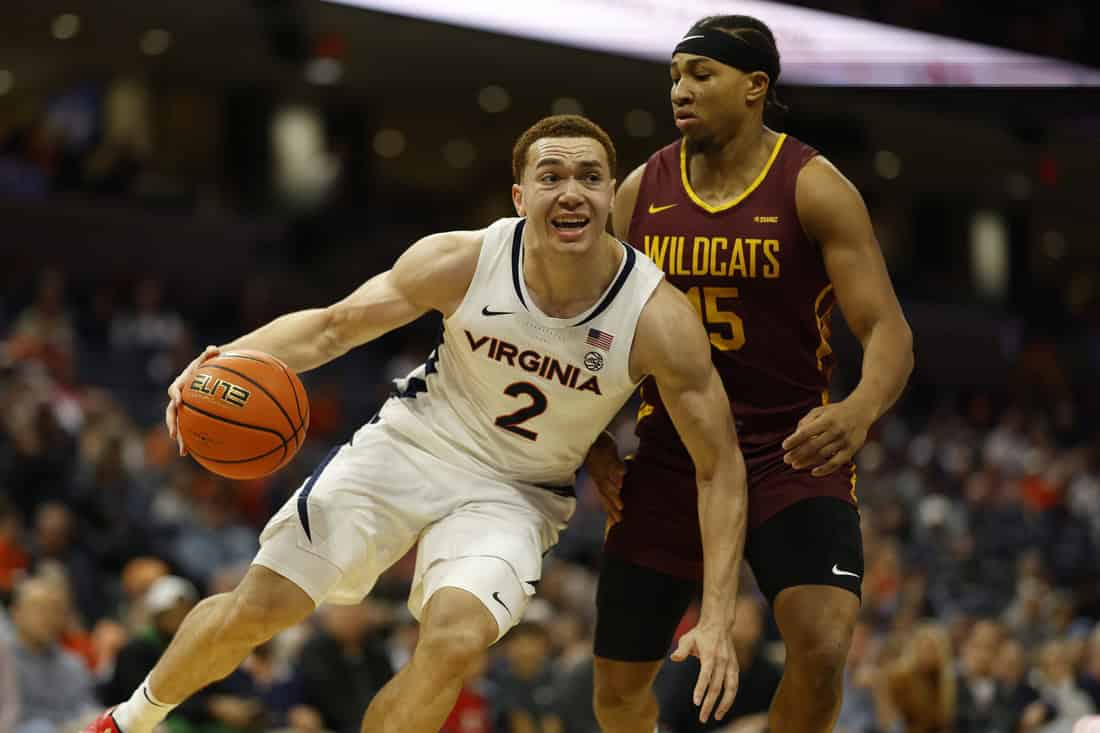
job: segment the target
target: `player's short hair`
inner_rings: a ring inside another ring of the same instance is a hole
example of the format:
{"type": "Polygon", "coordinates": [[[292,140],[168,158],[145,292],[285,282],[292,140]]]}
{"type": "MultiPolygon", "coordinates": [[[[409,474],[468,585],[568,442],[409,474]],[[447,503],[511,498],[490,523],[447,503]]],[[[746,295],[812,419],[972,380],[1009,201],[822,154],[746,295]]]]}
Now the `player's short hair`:
{"type": "Polygon", "coordinates": [[[515,183],[521,183],[526,168],[528,151],[535,142],[544,138],[590,138],[599,142],[605,150],[609,166],[609,173],[612,179],[616,176],[617,157],[614,145],[609,135],[598,125],[585,117],[577,115],[555,115],[541,119],[525,131],[517,140],[513,149],[512,167],[515,183]]]}
{"type": "Polygon", "coordinates": [[[776,87],[781,70],[780,56],[774,34],[766,23],[752,16],[740,15],[716,15],[704,17],[697,22],[694,27],[710,30],[719,30],[730,34],[773,59],[775,72],[774,78],[770,78],[766,101],[766,105],[785,110],[786,106],[779,101],[777,94],[776,87]]]}

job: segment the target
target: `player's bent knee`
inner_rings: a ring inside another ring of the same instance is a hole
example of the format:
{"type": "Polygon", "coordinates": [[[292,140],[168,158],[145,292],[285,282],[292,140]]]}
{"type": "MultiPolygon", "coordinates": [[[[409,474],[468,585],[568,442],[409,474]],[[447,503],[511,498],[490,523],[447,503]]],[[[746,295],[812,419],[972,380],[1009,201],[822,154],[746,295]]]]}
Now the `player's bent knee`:
{"type": "Polygon", "coordinates": [[[651,663],[621,662],[597,657],[594,662],[595,668],[593,700],[597,713],[612,714],[619,711],[643,709],[652,696],[651,687],[661,662],[651,663]]]}
{"type": "Polygon", "coordinates": [[[432,595],[425,610],[416,653],[424,658],[456,675],[465,674],[480,658],[497,637],[498,630],[496,620],[486,609],[480,600],[469,592],[456,588],[440,588],[432,595]]]}
{"type": "Polygon", "coordinates": [[[842,682],[849,646],[849,638],[839,634],[825,634],[803,644],[798,650],[791,650],[788,659],[788,669],[799,674],[819,688],[822,694],[839,686],[842,682]]]}
{"type": "MultiPolygon", "coordinates": [[[[414,596],[424,598],[424,605],[420,613],[423,623],[436,623],[442,617],[462,617],[474,623],[488,636],[486,648],[521,621],[529,600],[527,585],[519,579],[511,564],[499,558],[487,556],[453,558],[435,563],[425,572],[418,592],[414,589],[414,596]]],[[[416,614],[415,602],[410,600],[410,607],[416,614]]]]}
{"type": "Polygon", "coordinates": [[[301,621],[314,611],[314,603],[308,594],[292,582],[272,571],[261,566],[253,565],[237,588],[228,595],[226,612],[221,624],[222,636],[227,640],[258,645],[265,642],[284,629],[301,621]]]}

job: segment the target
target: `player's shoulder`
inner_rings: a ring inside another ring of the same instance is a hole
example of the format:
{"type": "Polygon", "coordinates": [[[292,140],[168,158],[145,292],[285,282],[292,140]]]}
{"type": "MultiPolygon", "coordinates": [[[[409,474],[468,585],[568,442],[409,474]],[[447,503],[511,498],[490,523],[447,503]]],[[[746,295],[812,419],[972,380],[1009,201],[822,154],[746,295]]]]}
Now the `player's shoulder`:
{"type": "Polygon", "coordinates": [[[426,236],[417,242],[409,251],[410,254],[415,250],[418,256],[426,264],[433,264],[444,268],[456,266],[466,263],[476,263],[489,228],[477,230],[456,230],[436,233],[426,236]]]}
{"type": "Polygon", "coordinates": [[[401,255],[392,270],[393,276],[402,289],[422,302],[446,313],[448,304],[459,301],[472,280],[476,271],[482,244],[485,238],[485,230],[458,230],[436,233],[423,237],[401,255]]]}
{"type": "Polygon", "coordinates": [[[666,280],[662,280],[654,289],[649,299],[643,308],[640,318],[659,323],[666,323],[680,319],[686,318],[694,322],[698,320],[698,316],[683,292],[666,280]]]}
{"type": "Polygon", "coordinates": [[[796,197],[800,214],[809,209],[826,209],[847,203],[854,197],[860,198],[858,190],[833,162],[823,155],[818,154],[804,164],[798,174],[796,188],[796,197]]]}
{"type": "Polygon", "coordinates": [[[674,366],[688,366],[694,356],[700,356],[703,361],[709,362],[709,343],[696,312],[684,293],[663,279],[653,291],[638,319],[634,340],[634,357],[632,361],[637,373],[652,374],[662,367],[674,366]]]}

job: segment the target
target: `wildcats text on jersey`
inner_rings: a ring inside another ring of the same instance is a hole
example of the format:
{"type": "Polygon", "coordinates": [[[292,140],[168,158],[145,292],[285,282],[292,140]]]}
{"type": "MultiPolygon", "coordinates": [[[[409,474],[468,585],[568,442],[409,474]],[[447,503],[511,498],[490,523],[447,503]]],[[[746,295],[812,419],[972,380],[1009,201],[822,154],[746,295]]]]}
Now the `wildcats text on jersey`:
{"type": "Polygon", "coordinates": [[[727,276],[732,277],[777,279],[781,274],[778,256],[781,248],[780,240],[750,237],[720,237],[665,235],[648,235],[644,235],[644,252],[662,269],[674,276],[707,275],[727,276]]]}
{"type": "Polygon", "coordinates": [[[509,342],[488,335],[476,337],[468,330],[463,330],[473,353],[481,352],[487,358],[538,376],[549,381],[557,381],[562,385],[578,391],[589,391],[602,397],[597,375],[593,375],[581,382],[585,372],[578,366],[571,364],[564,364],[557,359],[529,349],[523,350],[509,342]]]}

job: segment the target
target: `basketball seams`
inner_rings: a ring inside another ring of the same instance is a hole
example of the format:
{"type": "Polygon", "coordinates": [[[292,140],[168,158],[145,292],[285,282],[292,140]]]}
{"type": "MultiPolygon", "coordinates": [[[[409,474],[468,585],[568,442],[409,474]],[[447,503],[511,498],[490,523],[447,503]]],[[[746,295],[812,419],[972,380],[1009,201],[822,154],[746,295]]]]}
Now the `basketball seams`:
{"type": "Polygon", "coordinates": [[[228,352],[220,355],[221,357],[232,358],[236,358],[266,364],[275,364],[282,370],[288,381],[295,401],[296,411],[300,421],[300,425],[294,431],[296,437],[299,430],[303,430],[306,426],[308,414],[303,415],[301,409],[301,402],[298,395],[298,385],[295,384],[295,380],[290,371],[282,361],[271,356],[269,361],[238,352],[228,352]]]}
{"type": "Polygon", "coordinates": [[[275,447],[264,453],[244,459],[219,459],[211,457],[195,451],[188,452],[196,458],[214,463],[223,464],[242,464],[260,460],[268,457],[277,451],[285,447],[281,445],[275,447]]]}
{"type": "MultiPolygon", "coordinates": [[[[310,413],[308,394],[294,372],[278,359],[262,352],[242,352],[228,351],[218,355],[218,359],[203,364],[228,375],[244,388],[261,391],[282,415],[292,432],[285,437],[281,430],[269,423],[279,421],[266,405],[251,403],[236,419],[218,414],[233,410],[217,409],[224,405],[204,403],[202,407],[183,399],[180,414],[194,425],[184,433],[185,442],[196,442],[199,449],[218,446],[214,453],[228,454],[227,458],[215,458],[200,452],[190,451],[194,459],[214,473],[238,480],[269,474],[285,466],[303,446],[310,413]],[[275,395],[281,388],[276,385],[277,379],[270,369],[276,367],[283,372],[292,391],[295,407],[291,412],[289,399],[283,404],[286,394],[275,395]],[[229,443],[225,445],[204,443],[194,438],[207,430],[211,436],[222,434],[229,443]],[[240,360],[265,366],[266,370],[246,364],[225,364],[229,360],[240,360]],[[278,442],[269,449],[272,444],[262,439],[262,434],[273,435],[278,442]],[[238,458],[243,452],[251,447],[251,457],[238,458]],[[245,429],[247,433],[242,432],[231,438],[235,429],[245,429]],[[253,406],[261,409],[253,415],[253,406]],[[300,424],[294,425],[295,413],[300,424]]],[[[217,379],[209,371],[209,379],[217,379]]]]}
{"type": "Polygon", "coordinates": [[[246,428],[272,434],[279,438],[284,454],[280,460],[280,464],[286,457],[286,452],[288,448],[288,441],[278,431],[268,428],[238,421],[212,413],[183,400],[182,405],[194,411],[211,419],[220,421],[246,428]]]}
{"type": "MultiPolygon", "coordinates": [[[[190,454],[205,461],[222,464],[242,464],[260,460],[268,457],[285,446],[280,445],[264,453],[249,458],[241,459],[219,459],[213,458],[195,451],[189,451],[190,454]]],[[[287,459],[285,455],[281,458],[278,467],[282,467],[287,459]]]]}
{"type": "Polygon", "coordinates": [[[248,381],[254,385],[266,395],[279,410],[286,420],[292,432],[292,437],[297,431],[289,414],[276,397],[265,387],[260,382],[241,371],[224,366],[207,362],[199,368],[219,369],[238,376],[248,381]]]}

